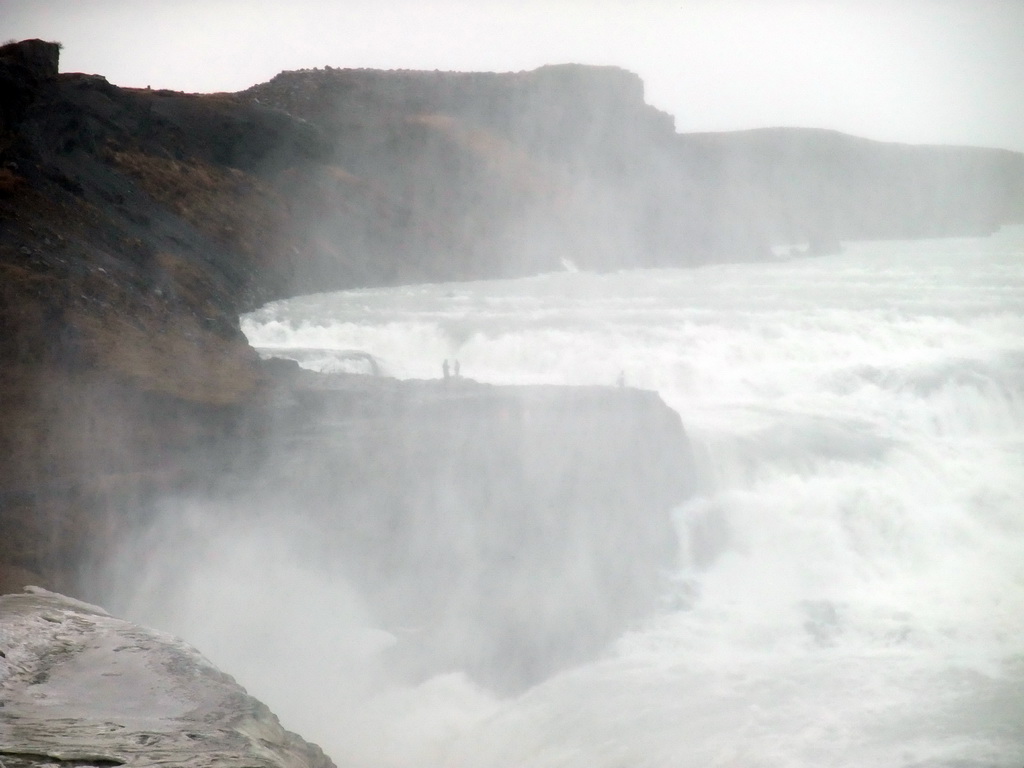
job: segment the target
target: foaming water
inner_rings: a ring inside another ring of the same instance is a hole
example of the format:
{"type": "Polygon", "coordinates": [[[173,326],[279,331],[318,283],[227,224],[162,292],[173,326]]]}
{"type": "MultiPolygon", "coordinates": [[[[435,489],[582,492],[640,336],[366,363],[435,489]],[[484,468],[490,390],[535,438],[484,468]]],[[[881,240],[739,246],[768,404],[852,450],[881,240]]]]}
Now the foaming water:
{"type": "Polygon", "coordinates": [[[243,329],[262,353],[293,357],[310,368],[342,370],[352,349],[371,353],[390,376],[437,379],[443,359],[459,360],[464,376],[495,383],[613,384],[621,373],[628,385],[657,390],[683,417],[700,463],[701,492],[676,511],[683,558],[662,612],[624,637],[603,661],[561,674],[514,700],[499,701],[455,676],[375,695],[350,718],[334,759],[382,765],[565,766],[1020,766],[1024,758],[1024,228],[1009,228],[991,238],[853,245],[840,256],[795,261],[597,275],[567,272],[514,281],[419,286],[310,296],[270,305],[243,318],[243,329]]]}

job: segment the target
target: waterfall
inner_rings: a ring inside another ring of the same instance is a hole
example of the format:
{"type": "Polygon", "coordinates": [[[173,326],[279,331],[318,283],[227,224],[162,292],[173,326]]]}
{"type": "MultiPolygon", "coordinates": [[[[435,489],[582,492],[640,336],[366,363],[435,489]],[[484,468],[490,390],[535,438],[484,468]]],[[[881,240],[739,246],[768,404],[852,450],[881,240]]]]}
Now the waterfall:
{"type": "MultiPolygon", "coordinates": [[[[358,290],[275,302],[243,318],[243,329],[263,355],[289,357],[318,370],[344,370],[353,350],[373,356],[387,376],[439,379],[443,359],[458,360],[464,377],[504,384],[615,384],[654,390],[681,415],[697,454],[699,492],[674,511],[681,555],[658,611],[616,641],[601,660],[560,673],[519,696],[504,698],[453,672],[413,686],[368,685],[321,702],[310,688],[284,706],[263,694],[289,725],[289,712],[317,708],[303,735],[321,743],[340,765],[610,766],[1011,766],[1024,758],[1024,309],[1024,227],[986,238],[854,244],[837,256],[766,263],[597,274],[569,271],[518,280],[358,290]]],[[[213,627],[205,635],[215,661],[258,693],[268,671],[246,666],[213,627]]],[[[362,626],[352,606],[333,646],[351,658],[376,658],[373,631],[362,626]]],[[[200,611],[180,608],[163,620],[203,648],[200,611]]],[[[279,630],[317,634],[319,622],[291,617],[279,630]]]]}

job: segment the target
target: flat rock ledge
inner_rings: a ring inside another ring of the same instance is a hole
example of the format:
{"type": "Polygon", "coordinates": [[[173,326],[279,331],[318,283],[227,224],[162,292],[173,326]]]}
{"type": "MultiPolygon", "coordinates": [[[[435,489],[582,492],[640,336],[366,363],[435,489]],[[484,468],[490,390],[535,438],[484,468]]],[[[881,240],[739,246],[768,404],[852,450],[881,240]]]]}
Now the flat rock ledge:
{"type": "Polygon", "coordinates": [[[111,616],[101,608],[32,586],[22,594],[0,596],[0,767],[13,768],[44,766],[174,766],[231,768],[335,768],[320,748],[283,729],[274,713],[181,640],[111,616]]]}

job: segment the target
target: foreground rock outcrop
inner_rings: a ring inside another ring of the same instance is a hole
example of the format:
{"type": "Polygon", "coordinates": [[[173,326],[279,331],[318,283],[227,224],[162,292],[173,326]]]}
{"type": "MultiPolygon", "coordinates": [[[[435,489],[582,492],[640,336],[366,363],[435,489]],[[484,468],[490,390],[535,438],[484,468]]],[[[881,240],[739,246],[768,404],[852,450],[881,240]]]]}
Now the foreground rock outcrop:
{"type": "Polygon", "coordinates": [[[0,763],[8,768],[33,768],[44,766],[139,766],[166,765],[195,767],[332,768],[333,764],[318,747],[283,729],[271,711],[180,640],[110,616],[103,609],[34,587],[25,593],[0,596],[0,763]]]}
{"type": "Polygon", "coordinates": [[[57,46],[37,40],[0,47],[0,92],[7,94],[0,129],[0,562],[0,585],[9,571],[34,573],[34,582],[78,594],[87,562],[148,498],[203,485],[223,467],[219,447],[237,435],[248,408],[260,399],[263,379],[257,357],[238,328],[238,313],[284,291],[294,250],[280,239],[287,230],[288,206],[255,170],[277,171],[323,155],[324,141],[316,129],[275,111],[221,98],[118,89],[99,76],[56,74],[57,46]]]}

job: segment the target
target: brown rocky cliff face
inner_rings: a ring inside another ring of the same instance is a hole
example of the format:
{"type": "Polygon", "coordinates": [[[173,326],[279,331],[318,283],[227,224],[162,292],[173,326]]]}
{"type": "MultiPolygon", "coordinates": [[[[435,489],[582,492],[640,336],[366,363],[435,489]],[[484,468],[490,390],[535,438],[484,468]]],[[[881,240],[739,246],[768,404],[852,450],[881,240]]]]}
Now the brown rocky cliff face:
{"type": "MultiPolygon", "coordinates": [[[[366,236],[378,272],[364,271],[363,283],[519,275],[560,268],[563,257],[588,270],[689,265],[711,261],[739,261],[767,258],[771,244],[810,242],[816,252],[835,251],[842,240],[985,234],[1006,223],[1024,220],[1024,155],[998,150],[889,144],[828,131],[782,128],[719,134],[676,135],[670,117],[645,103],[641,79],[618,68],[559,65],[521,73],[461,73],[325,69],[283,73],[238,95],[304,117],[335,139],[333,162],[376,191],[393,215],[392,223],[416,239],[411,251],[395,234],[379,248],[366,236]]],[[[373,219],[347,216],[310,221],[310,226],[341,243],[373,219]]],[[[336,280],[353,267],[349,259],[322,265],[321,279],[336,280]]]]}
{"type": "Polygon", "coordinates": [[[890,239],[988,235],[1004,224],[1024,221],[1024,155],[1002,150],[962,147],[916,146],[871,141],[831,131],[804,129],[760,129],[726,134],[697,134],[679,137],[677,156],[681,169],[702,182],[709,193],[704,202],[710,218],[730,220],[737,211],[748,211],[744,225],[762,231],[766,239],[776,243],[809,242],[813,251],[828,252],[845,240],[890,239]]]}
{"type": "MultiPolygon", "coordinates": [[[[21,76],[36,60],[31,45],[0,48],[6,82],[29,83],[22,108],[6,117],[0,142],[0,166],[7,170],[0,193],[0,410],[0,561],[14,588],[30,574],[48,586],[81,594],[83,572],[104,559],[117,539],[139,524],[155,499],[181,493],[219,493],[254,479],[236,468],[238,457],[260,448],[276,412],[268,403],[281,396],[281,382],[269,381],[238,328],[238,313],[296,290],[520,273],[527,263],[506,260],[531,233],[512,231],[539,201],[564,206],[567,166],[477,122],[439,113],[400,111],[384,117],[375,109],[355,116],[355,132],[369,143],[338,148],[355,134],[326,139],[323,130],[243,96],[203,96],[115,88],[100,77],[42,72],[34,79],[21,76]],[[376,158],[365,168],[343,160],[362,156],[376,158]]],[[[638,101],[638,80],[622,77],[627,100],[638,101]]],[[[587,409],[580,419],[598,418],[600,409],[587,409]]]]}
{"type": "Polygon", "coordinates": [[[252,111],[229,101],[226,110],[216,99],[124,91],[96,77],[55,74],[55,47],[31,41],[0,48],[0,90],[18,93],[17,110],[5,110],[0,141],[0,404],[0,563],[20,574],[35,572],[40,582],[74,591],[81,564],[98,555],[127,516],[150,496],[194,484],[206,472],[209,449],[238,430],[239,413],[258,396],[261,380],[257,357],[238,328],[238,312],[281,289],[298,253],[285,237],[288,210],[274,191],[251,170],[262,163],[278,168],[317,151],[317,134],[278,114],[251,128],[249,140],[233,143],[229,158],[247,169],[225,165],[211,127],[204,142],[201,118],[220,127],[245,124],[252,111]],[[169,111],[165,99],[181,100],[169,111]]]}
{"type": "MultiPolygon", "coordinates": [[[[239,95],[303,116],[336,140],[334,162],[375,189],[393,213],[397,231],[414,235],[412,247],[393,238],[375,250],[370,236],[374,263],[394,265],[394,274],[364,276],[364,282],[400,282],[516,276],[561,268],[564,257],[584,268],[600,269],[692,263],[708,258],[715,239],[711,233],[687,240],[686,234],[703,226],[679,206],[696,193],[683,176],[667,177],[662,168],[675,138],[671,117],[645,104],[641,79],[619,68],[561,65],[516,74],[350,70],[333,69],[284,73],[239,95]]],[[[322,220],[312,225],[341,242],[366,223],[348,217],[322,220]]]]}
{"type": "Polygon", "coordinates": [[[112,531],[149,497],[207,484],[230,459],[237,434],[258,434],[269,384],[238,326],[238,314],[274,297],[345,287],[508,276],[559,268],[564,257],[585,268],[605,269],[764,257],[773,237],[806,238],[832,248],[843,237],[971,233],[1024,217],[1022,156],[985,150],[926,152],[814,131],[690,138],[673,134],[671,118],[645,104],[640,79],[617,69],[561,66],[514,74],[423,73],[338,70],[286,73],[240,94],[198,95],[118,88],[93,75],[57,74],[57,48],[39,40],[0,47],[0,527],[0,563],[41,574],[51,586],[73,590],[81,563],[100,556],[112,531]],[[898,191],[878,199],[878,188],[898,191]]]}

